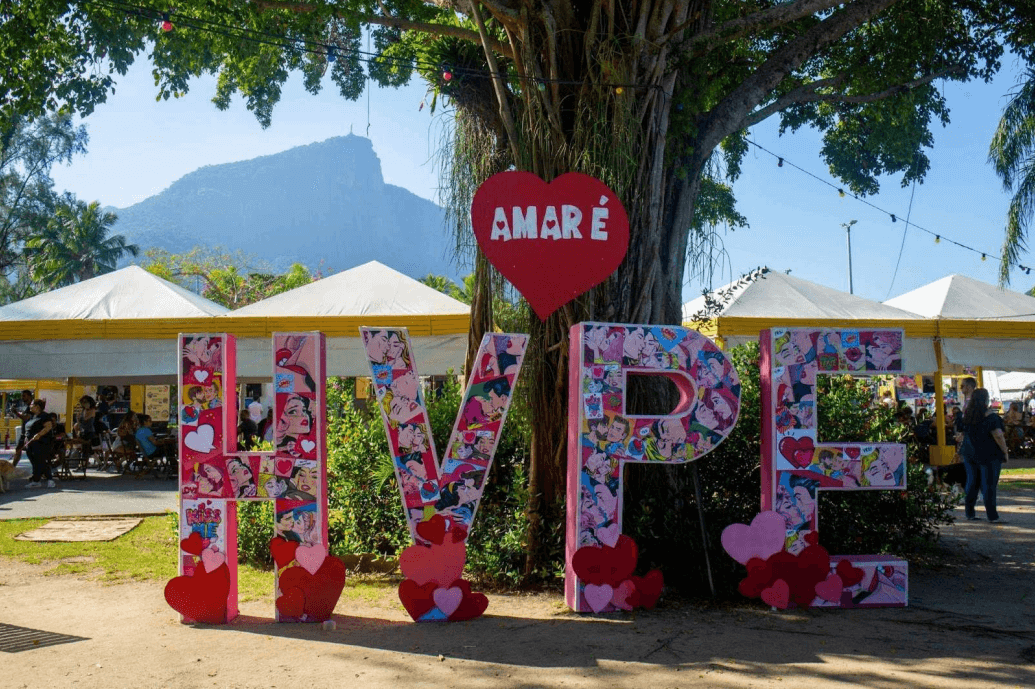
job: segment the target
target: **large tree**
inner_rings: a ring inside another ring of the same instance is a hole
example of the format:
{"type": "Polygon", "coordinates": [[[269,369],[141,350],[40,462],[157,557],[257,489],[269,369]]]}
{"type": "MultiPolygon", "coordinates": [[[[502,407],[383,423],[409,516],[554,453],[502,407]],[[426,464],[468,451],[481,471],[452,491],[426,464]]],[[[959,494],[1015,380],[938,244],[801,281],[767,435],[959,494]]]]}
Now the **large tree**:
{"type": "MultiPolygon", "coordinates": [[[[588,0],[352,0],[326,1],[258,0],[246,4],[225,0],[183,0],[169,17],[175,29],[161,31],[163,5],[147,8],[100,0],[77,3],[23,0],[24,13],[0,0],[9,30],[0,31],[0,54],[12,54],[14,67],[31,75],[23,84],[0,78],[0,98],[17,108],[57,107],[66,102],[86,111],[102,100],[111,83],[107,70],[90,77],[86,64],[122,70],[149,38],[160,98],[187,91],[190,77],[206,72],[219,73],[215,104],[224,109],[237,91],[265,125],[291,70],[302,70],[307,88],[316,92],[327,69],[345,98],[358,98],[368,75],[383,84],[403,84],[416,72],[455,106],[455,125],[445,201],[456,224],[459,247],[470,246],[467,210],[473,189],[490,174],[513,166],[548,179],[574,169],[600,178],[616,191],[629,212],[632,239],[626,260],[606,282],[544,321],[531,320],[530,386],[535,428],[530,475],[530,572],[535,566],[544,533],[558,525],[564,487],[567,328],[584,319],[678,324],[687,257],[696,255],[709,218],[735,219],[728,183],[737,176],[748,128],[770,117],[781,116],[783,130],[811,126],[824,132],[823,156],[833,174],[857,194],[875,193],[880,175],[898,173],[904,185],[925,176],[933,124],[946,122],[949,114],[935,81],[987,78],[999,67],[1001,28],[1022,0],[588,0]],[[371,26],[375,53],[371,61],[361,49],[361,27],[371,26]]],[[[477,256],[472,326],[475,343],[492,322],[492,298],[500,280],[477,256]]]]}

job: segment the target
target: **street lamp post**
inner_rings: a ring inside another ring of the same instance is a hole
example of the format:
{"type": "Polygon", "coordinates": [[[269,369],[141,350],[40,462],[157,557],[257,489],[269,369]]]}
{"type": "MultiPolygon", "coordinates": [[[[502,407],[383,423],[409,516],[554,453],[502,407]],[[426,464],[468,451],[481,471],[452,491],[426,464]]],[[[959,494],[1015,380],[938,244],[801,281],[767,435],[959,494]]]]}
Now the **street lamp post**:
{"type": "Polygon", "coordinates": [[[846,230],[847,236],[848,262],[849,282],[850,294],[854,294],[854,290],[852,272],[851,238],[851,227],[858,222],[854,219],[846,223],[842,223],[841,226],[846,230]]]}

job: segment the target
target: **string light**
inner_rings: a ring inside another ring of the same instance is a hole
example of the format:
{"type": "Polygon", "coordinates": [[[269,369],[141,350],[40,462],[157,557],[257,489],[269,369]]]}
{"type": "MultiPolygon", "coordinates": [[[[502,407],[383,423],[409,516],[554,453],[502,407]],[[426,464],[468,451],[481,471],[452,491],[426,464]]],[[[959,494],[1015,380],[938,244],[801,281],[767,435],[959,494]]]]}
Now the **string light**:
{"type": "Polygon", "coordinates": [[[170,15],[167,11],[162,14],[163,21],[161,27],[163,31],[167,33],[172,31],[174,27],[170,19],[170,15]]]}
{"type": "MultiPolygon", "coordinates": [[[[786,159],[752,140],[748,139],[747,143],[777,159],[779,167],[784,163],[837,191],[841,197],[846,195],[846,191],[831,182],[797,165],[792,161],[786,159]]],[[[935,238],[936,244],[944,240],[958,247],[981,255],[983,261],[987,261],[990,254],[947,237],[943,237],[938,233],[927,229],[912,222],[906,218],[907,227],[912,227],[935,238]]],[[[852,198],[869,206],[878,212],[886,214],[891,218],[892,222],[896,222],[898,218],[897,214],[892,213],[857,195],[851,194],[852,198]]],[[[1026,274],[1030,274],[1031,267],[1018,266],[1019,269],[1024,270],[1026,274]]],[[[1001,260],[999,256],[991,254],[992,259],[1001,260]]]]}
{"type": "Polygon", "coordinates": [[[622,95],[623,91],[623,87],[619,86],[615,88],[615,93],[618,95],[622,95]]]}
{"type": "Polygon", "coordinates": [[[448,82],[452,80],[453,76],[452,72],[447,70],[442,73],[442,77],[444,81],[448,82]]]}
{"type": "Polygon", "coordinates": [[[778,167],[783,167],[784,161],[782,157],[779,157],[778,160],[778,167]]]}
{"type": "Polygon", "coordinates": [[[331,63],[336,62],[336,51],[334,47],[330,46],[327,50],[327,61],[331,63]]]}

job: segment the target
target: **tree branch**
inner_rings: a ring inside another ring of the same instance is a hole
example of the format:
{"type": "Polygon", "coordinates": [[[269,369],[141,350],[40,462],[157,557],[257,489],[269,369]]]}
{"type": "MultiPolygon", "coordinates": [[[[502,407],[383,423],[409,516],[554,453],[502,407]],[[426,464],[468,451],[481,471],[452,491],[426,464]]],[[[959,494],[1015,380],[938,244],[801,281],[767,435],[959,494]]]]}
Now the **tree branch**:
{"type": "MultiPolygon", "coordinates": [[[[333,15],[342,19],[355,18],[361,23],[373,24],[406,30],[420,31],[438,36],[450,36],[478,44],[482,43],[478,32],[457,26],[414,21],[388,15],[362,15],[346,16],[335,10],[333,15]]],[[[254,5],[260,9],[268,9],[287,10],[300,13],[317,11],[319,7],[303,2],[293,2],[289,0],[255,0],[254,5]]],[[[497,39],[487,37],[488,45],[493,51],[513,59],[513,52],[497,39]]]]}
{"type": "MultiPolygon", "coordinates": [[[[743,17],[725,22],[720,25],[690,37],[684,43],[684,47],[691,47],[704,42],[709,48],[741,37],[749,33],[770,30],[843,4],[845,0],[798,0],[791,3],[780,5],[743,17]]],[[[696,13],[672,29],[659,39],[658,44],[662,46],[698,19],[696,13]]]]}
{"type": "Polygon", "coordinates": [[[863,104],[878,101],[919,87],[964,69],[957,65],[919,78],[909,82],[893,86],[881,91],[864,94],[853,95],[838,93],[818,93],[818,89],[838,87],[848,75],[842,74],[835,77],[805,84],[795,89],[764,108],[757,110],[746,118],[744,127],[750,127],[794,104],[810,102],[831,102],[851,104],[863,104]]]}
{"type": "Polygon", "coordinates": [[[730,134],[743,129],[745,120],[785,78],[824,47],[838,40],[845,34],[875,16],[899,0],[861,0],[852,3],[816,25],[803,34],[771,52],[765,62],[701,119],[701,136],[698,145],[709,151],[730,134]]]}

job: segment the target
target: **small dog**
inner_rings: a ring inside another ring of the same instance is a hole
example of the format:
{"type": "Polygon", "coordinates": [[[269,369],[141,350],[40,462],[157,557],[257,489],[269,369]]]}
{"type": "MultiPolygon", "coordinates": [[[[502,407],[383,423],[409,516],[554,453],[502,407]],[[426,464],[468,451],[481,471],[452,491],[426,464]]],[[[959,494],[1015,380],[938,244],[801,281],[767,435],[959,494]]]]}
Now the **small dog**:
{"type": "Polygon", "coordinates": [[[22,477],[25,472],[17,468],[9,461],[5,460],[0,460],[0,493],[6,492],[6,490],[10,485],[11,479],[22,477]]]}

